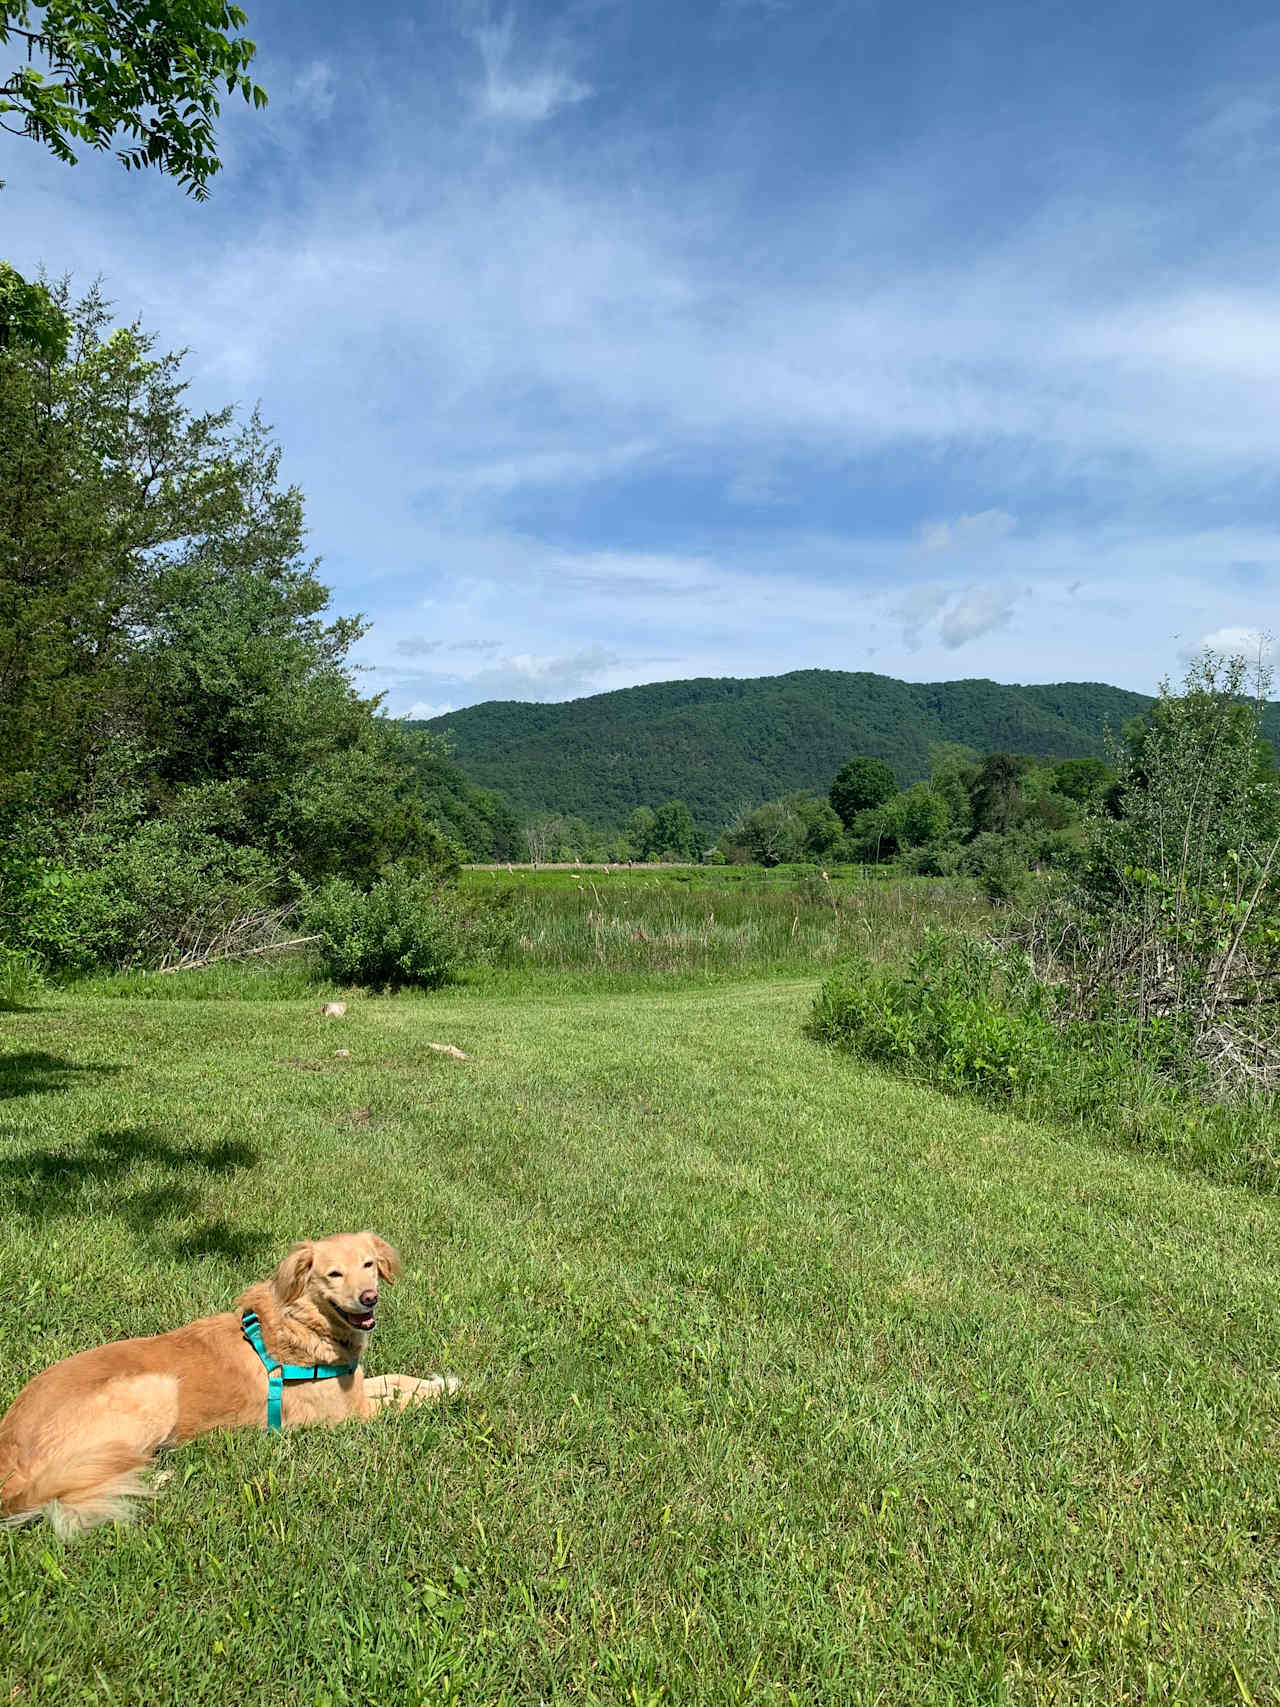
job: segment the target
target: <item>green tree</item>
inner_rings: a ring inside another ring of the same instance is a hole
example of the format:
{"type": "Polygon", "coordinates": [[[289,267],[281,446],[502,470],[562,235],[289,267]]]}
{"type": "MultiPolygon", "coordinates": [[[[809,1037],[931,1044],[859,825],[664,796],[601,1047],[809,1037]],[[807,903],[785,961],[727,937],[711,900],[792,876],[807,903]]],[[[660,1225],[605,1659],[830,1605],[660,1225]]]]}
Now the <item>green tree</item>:
{"type": "Polygon", "coordinates": [[[1107,788],[1115,779],[1115,773],[1100,757],[1066,759],[1056,766],[1054,785],[1055,791],[1082,806],[1100,801],[1107,788]]]}
{"type": "Polygon", "coordinates": [[[0,86],[0,128],[45,144],[58,159],[75,165],[77,143],[104,152],[118,139],[117,156],[127,169],[153,166],[174,176],[197,200],[207,197],[207,182],[220,168],[214,133],[222,89],[262,108],[268,97],[247,73],[257,47],[241,34],[248,17],[239,7],[212,0],[52,0],[40,6],[27,0],[0,0],[0,46],[16,46],[21,57],[0,86]]]}
{"type": "Polygon", "coordinates": [[[1190,669],[1180,694],[1163,685],[1151,714],[1129,730],[1115,755],[1119,778],[1111,811],[1086,819],[1086,845],[1073,886],[1055,896],[1052,912],[1040,922],[1040,938],[1070,975],[1063,986],[1085,1007],[1101,994],[1136,1020],[1143,1035],[1154,1039],[1171,1069],[1193,1068],[1212,1087],[1271,1089],[1280,1081],[1280,1028],[1275,1017],[1280,981],[1280,783],[1260,731],[1266,673],[1251,683],[1249,661],[1206,653],[1190,669]]]}
{"type": "Polygon", "coordinates": [[[0,261],[0,353],[14,345],[33,347],[48,360],[59,360],[65,357],[70,333],[70,323],[47,286],[41,283],[31,284],[8,263],[0,261]]]}
{"type": "Polygon", "coordinates": [[[843,838],[844,828],[837,814],[826,799],[813,793],[799,792],[786,797],[784,802],[799,818],[804,826],[805,835],[804,853],[807,858],[818,861],[836,856],[843,838]]]}
{"type": "Polygon", "coordinates": [[[754,863],[769,867],[802,859],[805,846],[805,826],[801,817],[783,801],[772,801],[744,813],[721,838],[720,846],[731,863],[754,863]]]}
{"type": "Polygon", "coordinates": [[[358,617],[328,617],[328,592],[306,554],[302,495],[279,483],[279,450],[257,417],[238,428],[228,410],[197,415],[185,406],[179,358],[160,354],[137,327],[112,330],[99,294],[73,305],[57,290],[49,299],[70,326],[65,347],[19,338],[0,353],[0,841],[0,931],[59,964],[160,953],[178,925],[199,935],[248,910],[281,904],[304,882],[339,873],[365,885],[390,863],[436,872],[457,860],[452,825],[433,822],[417,774],[423,740],[377,714],[378,701],[358,693],[345,657],[363,627],[358,617]]]}
{"type": "Polygon", "coordinates": [[[646,806],[638,806],[630,814],[627,821],[626,830],[633,858],[642,861],[647,860],[655,848],[655,834],[656,816],[652,809],[646,806]]]}
{"type": "Polygon", "coordinates": [[[882,761],[871,757],[857,756],[848,761],[837,774],[831,785],[829,797],[832,806],[847,829],[861,811],[878,806],[898,792],[898,783],[891,768],[882,761]]]}
{"type": "Polygon", "coordinates": [[[946,802],[949,816],[949,832],[954,839],[965,839],[972,829],[972,791],[982,756],[974,749],[959,743],[939,742],[930,746],[931,783],[932,791],[946,802]]]}
{"type": "Polygon", "coordinates": [[[885,810],[891,813],[899,847],[917,848],[945,840],[950,824],[950,813],[946,800],[927,783],[916,784],[886,804],[885,810]]]}
{"type": "Polygon", "coordinates": [[[651,846],[664,858],[674,857],[679,860],[695,860],[701,851],[701,842],[688,807],[683,801],[673,800],[659,807],[654,815],[651,846]]]}
{"type": "Polygon", "coordinates": [[[867,807],[856,813],[847,830],[844,847],[846,857],[857,862],[877,863],[892,858],[899,850],[900,819],[894,809],[896,796],[878,806],[867,807]]]}
{"type": "Polygon", "coordinates": [[[1026,756],[995,752],[984,758],[976,774],[971,791],[973,822],[976,832],[990,831],[999,834],[1007,834],[1018,821],[1022,803],[1021,783],[1025,773],[1034,766],[1034,760],[1026,756]]]}
{"type": "Polygon", "coordinates": [[[478,788],[449,760],[449,744],[443,736],[397,724],[397,728],[407,745],[414,787],[427,821],[460,847],[468,861],[509,861],[525,859],[525,838],[518,819],[508,803],[496,791],[478,788]]]}

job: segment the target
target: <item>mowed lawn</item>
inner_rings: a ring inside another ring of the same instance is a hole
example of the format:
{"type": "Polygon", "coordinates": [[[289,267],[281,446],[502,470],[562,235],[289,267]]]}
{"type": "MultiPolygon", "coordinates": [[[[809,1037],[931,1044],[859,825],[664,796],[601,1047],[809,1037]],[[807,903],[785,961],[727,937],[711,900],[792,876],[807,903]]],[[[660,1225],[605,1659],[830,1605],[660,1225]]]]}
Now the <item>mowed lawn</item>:
{"type": "Polygon", "coordinates": [[[465,1391],[444,1408],[331,1431],[209,1437],[167,1457],[172,1477],[141,1524],[64,1547],[46,1526],[0,1533],[0,1700],[12,1703],[610,1703],[1277,1702],[1280,1689],[1280,1202],[1000,1116],[863,1069],[802,1036],[813,982],[773,981],[632,995],[505,993],[351,1000],[345,1021],[322,1021],[315,1001],[160,1001],[53,996],[39,1012],[0,1018],[0,1401],[53,1359],[110,1337],[151,1333],[221,1308],[301,1235],[372,1225],[400,1246],[407,1272],[381,1312],[368,1369],[457,1372],[465,1391]],[[464,1064],[427,1050],[451,1042],[475,1057],[464,1064]]]}

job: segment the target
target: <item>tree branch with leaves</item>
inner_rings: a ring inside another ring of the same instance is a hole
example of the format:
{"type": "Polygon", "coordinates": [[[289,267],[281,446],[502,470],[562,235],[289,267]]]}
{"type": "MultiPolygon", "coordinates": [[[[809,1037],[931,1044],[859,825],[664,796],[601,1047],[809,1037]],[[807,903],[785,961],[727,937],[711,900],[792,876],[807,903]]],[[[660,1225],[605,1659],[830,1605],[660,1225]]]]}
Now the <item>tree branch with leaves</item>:
{"type": "Polygon", "coordinates": [[[175,177],[197,201],[208,197],[208,181],[222,166],[215,147],[214,120],[220,115],[220,93],[237,94],[256,107],[266,106],[267,96],[248,74],[257,47],[241,33],[248,19],[240,7],[209,0],[57,0],[41,6],[25,0],[0,0],[0,47],[15,48],[20,60],[0,83],[0,128],[42,143],[67,164],[77,163],[76,143],[104,152],[113,146],[126,170],[152,166],[175,177]]]}

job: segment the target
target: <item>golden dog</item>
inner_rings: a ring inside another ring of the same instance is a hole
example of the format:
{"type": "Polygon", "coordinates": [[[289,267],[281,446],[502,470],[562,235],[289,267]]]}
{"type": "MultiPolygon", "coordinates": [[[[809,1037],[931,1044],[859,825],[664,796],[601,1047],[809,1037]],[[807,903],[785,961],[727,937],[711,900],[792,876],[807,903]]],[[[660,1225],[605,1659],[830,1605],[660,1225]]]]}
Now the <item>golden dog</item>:
{"type": "Polygon", "coordinates": [[[269,1280],[253,1285],[236,1302],[237,1310],[203,1318],[168,1333],[109,1344],[68,1357],[29,1381],[0,1422],[0,1518],[12,1525],[47,1515],[59,1534],[69,1538],[99,1523],[131,1516],[133,1500],[146,1490],[140,1474],[157,1450],[220,1428],[271,1427],[367,1418],[387,1403],[425,1403],[457,1388],[456,1378],[434,1375],[424,1380],[394,1374],[366,1381],[358,1367],[375,1320],[379,1281],[391,1284],[401,1265],[392,1246],[368,1231],[297,1243],[269,1280]]]}

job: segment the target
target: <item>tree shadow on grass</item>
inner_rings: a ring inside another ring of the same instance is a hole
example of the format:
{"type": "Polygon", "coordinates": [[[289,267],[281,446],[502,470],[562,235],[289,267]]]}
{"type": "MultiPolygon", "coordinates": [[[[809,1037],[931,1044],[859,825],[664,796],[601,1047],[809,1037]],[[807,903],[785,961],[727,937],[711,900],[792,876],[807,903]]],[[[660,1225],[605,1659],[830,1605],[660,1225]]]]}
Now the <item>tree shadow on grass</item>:
{"type": "Polygon", "coordinates": [[[123,1221],[143,1245],[159,1253],[186,1258],[215,1255],[244,1262],[260,1254],[272,1241],[263,1229],[234,1226],[224,1218],[205,1215],[201,1178],[226,1177],[257,1164],[259,1152],[245,1141],[225,1140],[210,1144],[177,1144],[147,1127],[102,1130],[78,1146],[32,1148],[0,1159],[0,1205],[9,1212],[38,1222],[72,1217],[99,1217],[123,1221]],[[155,1183],[157,1169],[171,1176],[155,1183]]]}
{"type": "Polygon", "coordinates": [[[41,1052],[16,1052],[0,1054],[0,1100],[44,1092],[68,1090],[77,1076],[102,1076],[120,1073],[121,1067],[111,1064],[91,1063],[81,1064],[41,1052]]]}

